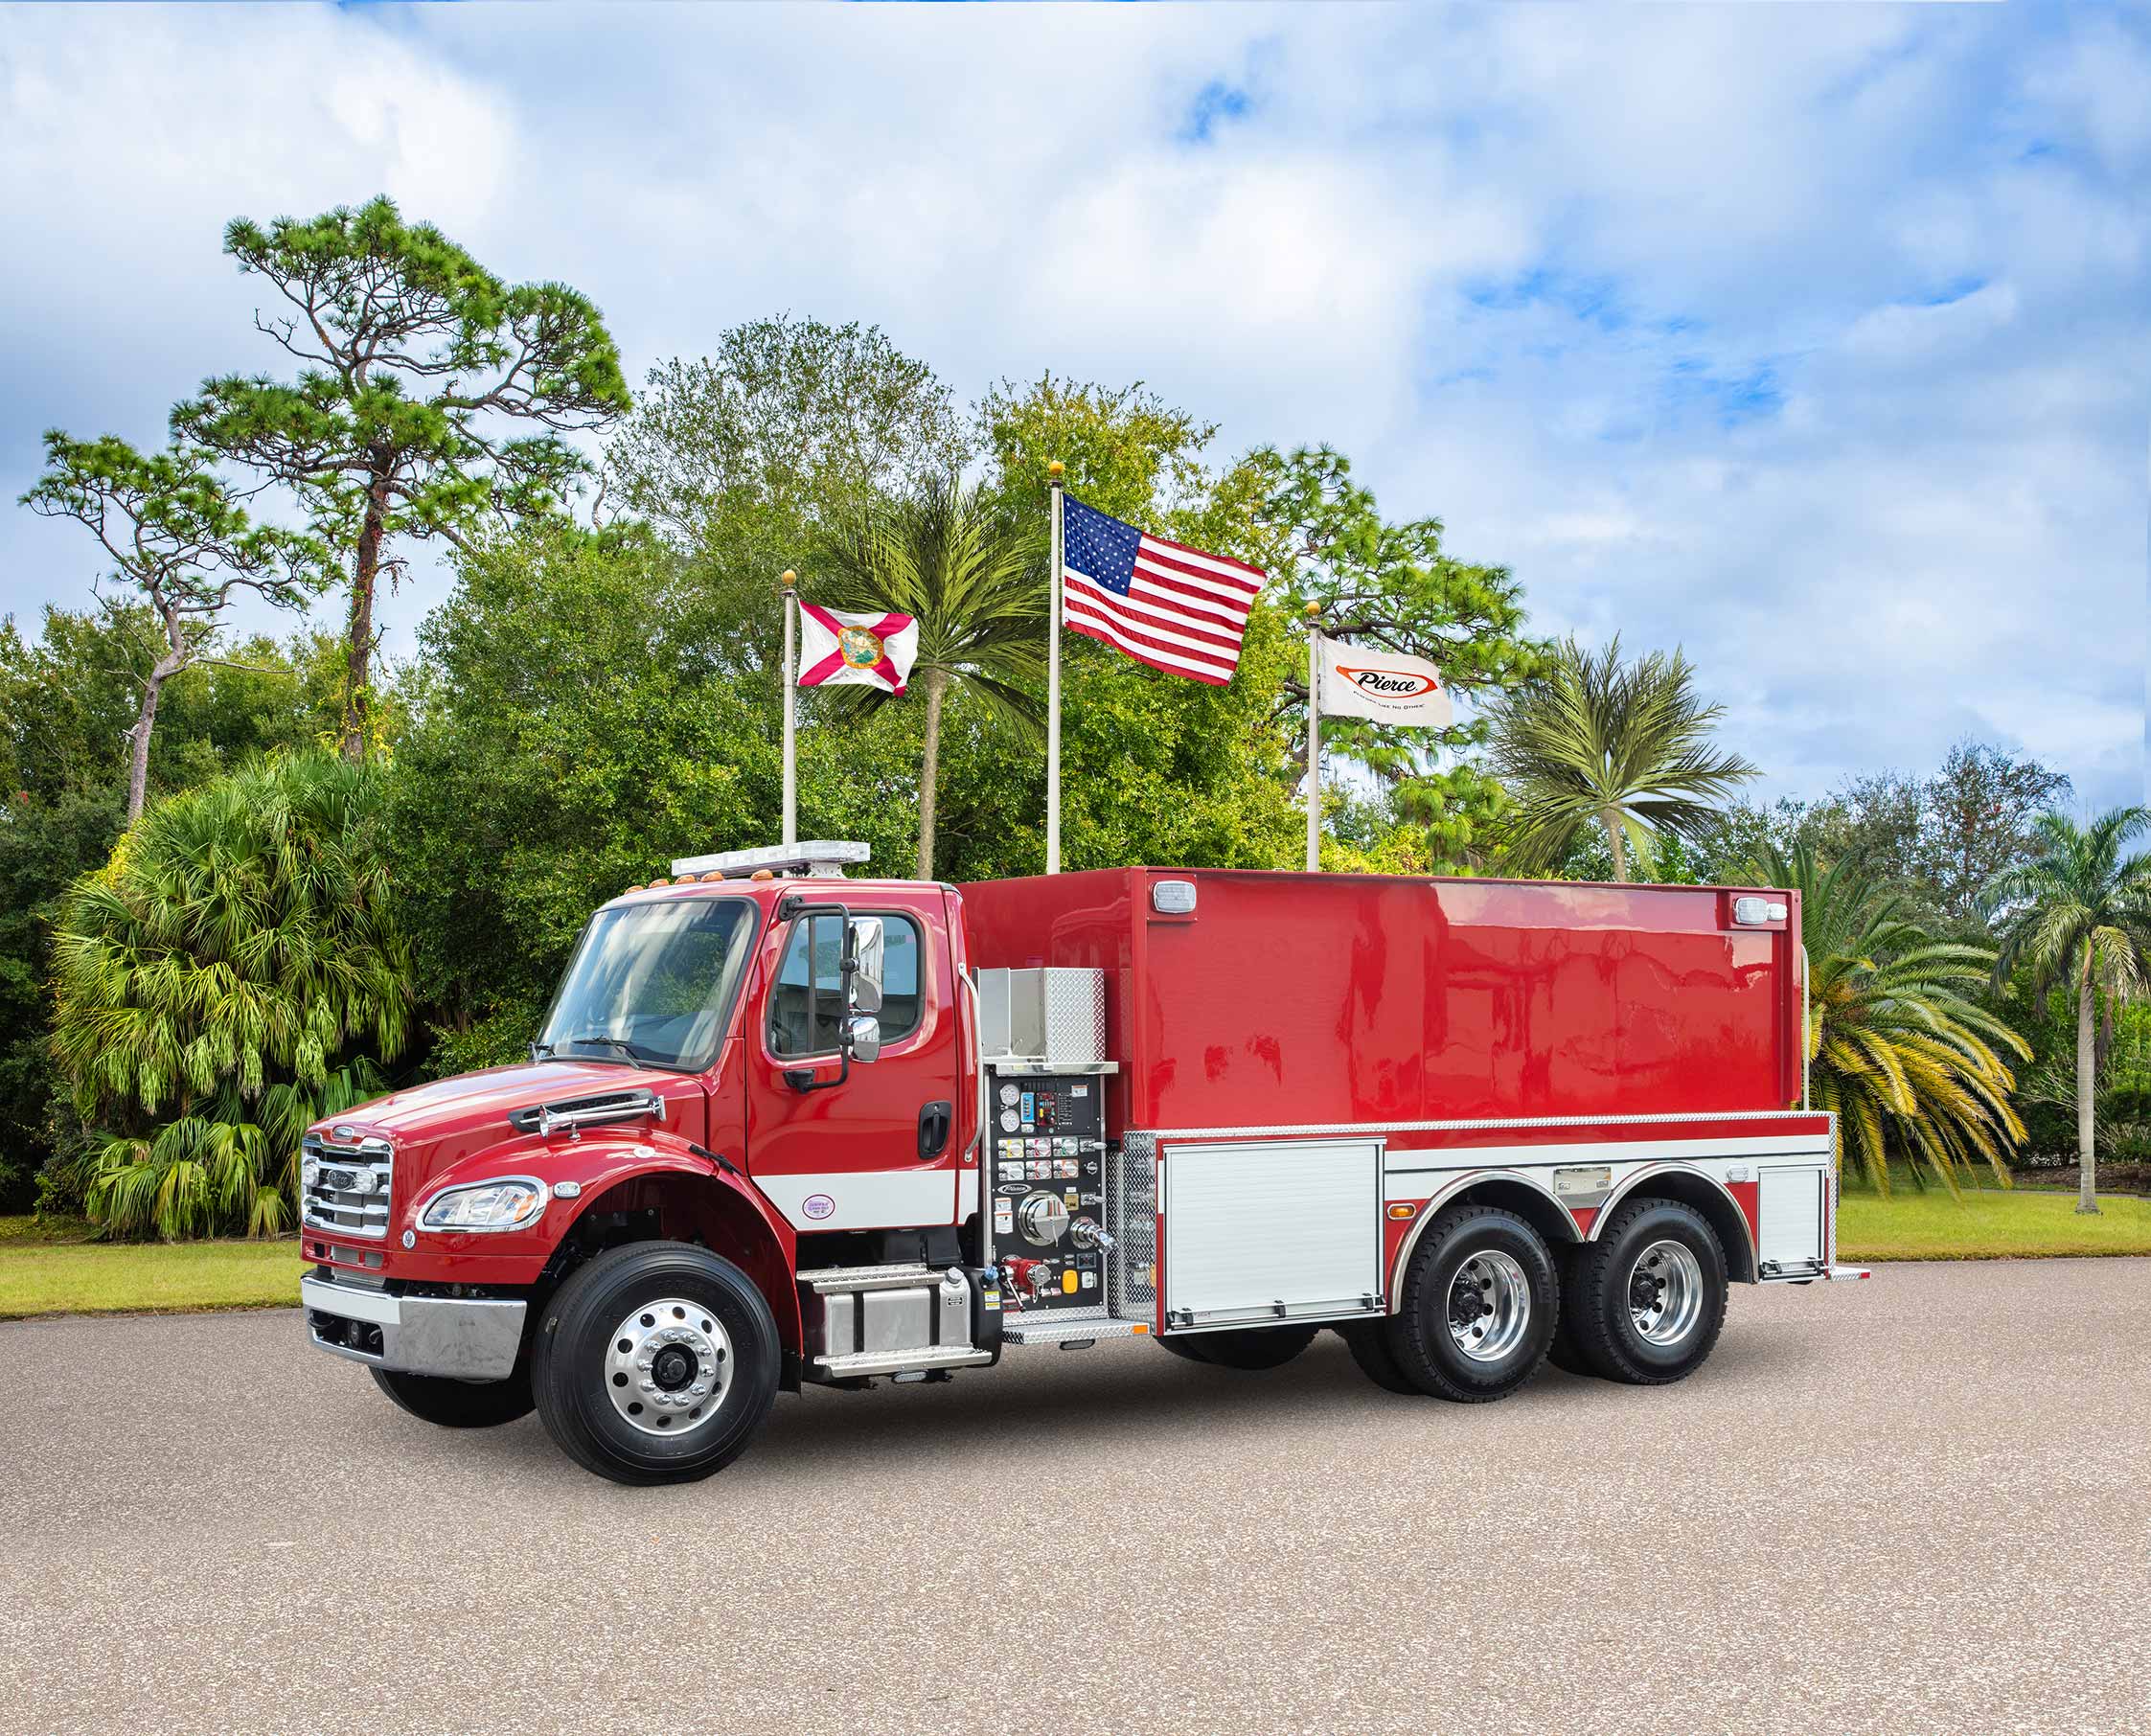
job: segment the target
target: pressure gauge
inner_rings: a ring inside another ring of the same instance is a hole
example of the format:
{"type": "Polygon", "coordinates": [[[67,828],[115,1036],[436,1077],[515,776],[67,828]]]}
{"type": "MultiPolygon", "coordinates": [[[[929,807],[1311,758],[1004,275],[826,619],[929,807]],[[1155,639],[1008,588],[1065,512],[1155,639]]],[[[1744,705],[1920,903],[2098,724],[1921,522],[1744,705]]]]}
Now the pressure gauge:
{"type": "Polygon", "coordinates": [[[999,1101],[1004,1107],[1014,1108],[1018,1104],[1020,1096],[1020,1088],[1015,1082],[1003,1083],[999,1091],[999,1101]]]}
{"type": "Polygon", "coordinates": [[[1001,1130],[1005,1132],[1016,1132],[1020,1126],[1020,1118],[1017,1108],[1007,1108],[1002,1111],[999,1119],[1001,1130]]]}

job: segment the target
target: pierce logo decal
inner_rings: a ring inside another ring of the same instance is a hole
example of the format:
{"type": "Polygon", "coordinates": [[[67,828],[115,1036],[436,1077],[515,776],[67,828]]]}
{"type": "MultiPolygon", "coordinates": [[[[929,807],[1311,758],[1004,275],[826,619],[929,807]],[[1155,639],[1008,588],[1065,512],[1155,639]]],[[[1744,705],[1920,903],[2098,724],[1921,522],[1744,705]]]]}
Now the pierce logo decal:
{"type": "Polygon", "coordinates": [[[1352,681],[1361,691],[1384,697],[1415,698],[1439,690],[1439,683],[1430,677],[1415,673],[1339,666],[1337,673],[1352,681]]]}

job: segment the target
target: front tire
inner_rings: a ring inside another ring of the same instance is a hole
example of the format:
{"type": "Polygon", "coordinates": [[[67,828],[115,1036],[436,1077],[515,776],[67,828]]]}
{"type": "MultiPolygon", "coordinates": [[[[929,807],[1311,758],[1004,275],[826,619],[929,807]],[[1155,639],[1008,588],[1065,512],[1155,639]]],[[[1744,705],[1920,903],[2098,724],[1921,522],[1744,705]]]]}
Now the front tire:
{"type": "Polygon", "coordinates": [[[558,1446],[584,1468],[617,1482],[641,1485],[693,1481],[715,1473],[743,1451],[769,1412],[777,1388],[782,1355],[773,1316],[759,1289],[740,1268],[698,1245],[658,1241],[615,1248],[592,1260],[556,1291],[540,1315],[533,1359],[533,1385],[539,1416],[558,1446]]]}
{"type": "Polygon", "coordinates": [[[1606,1227],[1599,1241],[1578,1253],[1568,1271],[1566,1301],[1577,1346],[1594,1372],[1613,1380],[1636,1384],[1662,1384],[1682,1379],[1705,1361],[1721,1335],[1729,1291],[1723,1249],[1707,1222],[1690,1207],[1665,1199],[1648,1198],[1625,1205],[1606,1227]]]}
{"type": "Polygon", "coordinates": [[[474,1383],[447,1378],[377,1369],[370,1371],[376,1385],[400,1408],[423,1421],[442,1428],[466,1428],[497,1427],[518,1419],[530,1412],[535,1404],[527,1366],[519,1361],[514,1374],[505,1381],[474,1383]]]}
{"type": "Polygon", "coordinates": [[[1407,1268],[1398,1313],[1386,1322],[1385,1339],[1402,1376],[1422,1392],[1455,1402],[1483,1403],[1505,1397],[1522,1385],[1542,1363],[1556,1329],[1560,1304],[1555,1268],[1547,1246],[1525,1220],[1499,1207],[1467,1206],[1453,1210],[1429,1227],[1407,1268]]]}

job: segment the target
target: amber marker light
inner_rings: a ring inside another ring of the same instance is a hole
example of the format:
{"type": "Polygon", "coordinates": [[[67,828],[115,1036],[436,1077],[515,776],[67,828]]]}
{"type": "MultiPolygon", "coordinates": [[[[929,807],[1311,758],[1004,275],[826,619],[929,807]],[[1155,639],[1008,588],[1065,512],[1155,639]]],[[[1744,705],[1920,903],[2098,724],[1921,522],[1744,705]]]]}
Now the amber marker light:
{"type": "Polygon", "coordinates": [[[1388,1204],[1386,1214],[1390,1220],[1402,1222],[1410,1220],[1416,1216],[1418,1208],[1415,1204],[1405,1202],[1388,1204]]]}
{"type": "Polygon", "coordinates": [[[776,878],[773,870],[767,868],[755,870],[748,878],[753,881],[764,881],[772,880],[776,878]]]}

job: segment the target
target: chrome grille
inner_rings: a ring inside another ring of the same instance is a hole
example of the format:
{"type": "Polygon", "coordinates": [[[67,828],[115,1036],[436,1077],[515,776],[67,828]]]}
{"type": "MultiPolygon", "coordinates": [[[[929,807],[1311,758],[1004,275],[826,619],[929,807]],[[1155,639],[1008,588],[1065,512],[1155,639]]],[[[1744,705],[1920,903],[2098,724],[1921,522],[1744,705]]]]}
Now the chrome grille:
{"type": "Polygon", "coordinates": [[[351,1145],[334,1144],[309,1135],[302,1143],[302,1217],[305,1226],[357,1237],[381,1238],[388,1230],[393,1159],[389,1141],[371,1137],[351,1145]]]}

